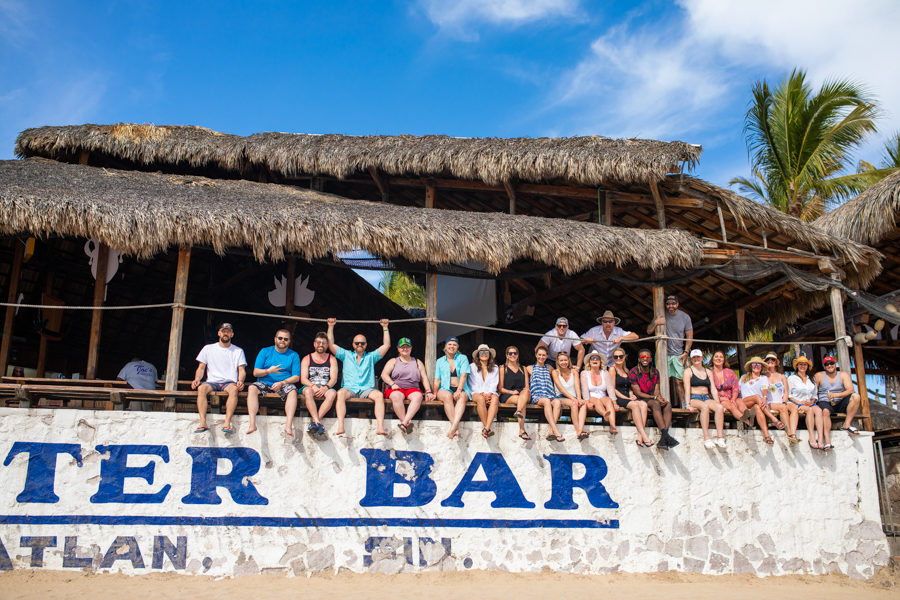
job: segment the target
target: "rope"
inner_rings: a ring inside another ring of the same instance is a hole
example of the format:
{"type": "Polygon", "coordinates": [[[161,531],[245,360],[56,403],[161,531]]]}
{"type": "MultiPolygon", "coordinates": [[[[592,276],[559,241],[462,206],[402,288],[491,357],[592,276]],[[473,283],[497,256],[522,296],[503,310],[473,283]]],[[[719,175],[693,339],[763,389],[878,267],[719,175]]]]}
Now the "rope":
{"type": "MultiPolygon", "coordinates": [[[[62,310],[120,310],[162,308],[168,307],[261,317],[308,322],[327,323],[327,318],[285,315],[174,303],[120,306],[65,306],[34,304],[0,303],[0,306],[22,308],[32,308],[62,310]]],[[[850,344],[850,336],[845,336],[832,340],[814,340],[810,341],[798,340],[783,342],[764,340],[717,340],[693,338],[681,338],[666,336],[649,336],[631,340],[626,340],[621,343],[636,343],[660,340],[689,341],[704,343],[733,345],[748,344],[761,344],[790,346],[795,344],[818,345],[835,345],[841,338],[850,344]]],[[[433,323],[543,338],[547,337],[563,339],[565,336],[487,326],[423,317],[412,317],[403,319],[391,319],[390,323],[405,323],[420,322],[433,323]]],[[[341,324],[378,324],[380,320],[342,320],[341,324]]],[[[580,343],[588,338],[579,338],[580,343]]]]}

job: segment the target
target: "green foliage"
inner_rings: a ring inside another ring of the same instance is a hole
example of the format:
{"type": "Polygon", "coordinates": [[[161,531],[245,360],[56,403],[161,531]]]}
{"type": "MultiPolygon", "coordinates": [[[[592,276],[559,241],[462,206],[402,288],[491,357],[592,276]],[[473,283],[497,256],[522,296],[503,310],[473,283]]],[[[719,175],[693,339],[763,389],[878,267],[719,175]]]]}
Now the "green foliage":
{"type": "Polygon", "coordinates": [[[406,274],[398,271],[384,271],[378,286],[379,290],[388,298],[400,306],[421,308],[425,307],[425,303],[426,297],[424,288],[416,283],[413,279],[406,274]]]}
{"type": "Polygon", "coordinates": [[[865,161],[860,161],[858,167],[858,172],[871,175],[874,179],[873,183],[878,180],[900,169],[900,132],[896,132],[885,144],[884,151],[880,167],[877,167],[865,161]]]}
{"type": "Polygon", "coordinates": [[[751,161],[752,178],[736,177],[729,183],[738,185],[742,193],[755,196],[778,210],[809,221],[821,215],[829,205],[857,194],[873,182],[868,174],[836,175],[846,168],[852,152],[868,133],[875,131],[874,119],[879,115],[876,106],[860,86],[845,80],[827,81],[814,94],[802,70],[794,70],[787,80],[772,91],[765,81],[754,83],[752,103],[745,117],[744,132],[751,161]]]}

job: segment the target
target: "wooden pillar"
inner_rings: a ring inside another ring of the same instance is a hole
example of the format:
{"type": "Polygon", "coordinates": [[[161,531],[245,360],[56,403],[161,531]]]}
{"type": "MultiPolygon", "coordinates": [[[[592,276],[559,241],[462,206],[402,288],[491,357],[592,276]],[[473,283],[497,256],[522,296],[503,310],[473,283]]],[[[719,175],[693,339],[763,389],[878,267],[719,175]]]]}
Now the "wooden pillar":
{"type": "MultiPolygon", "coordinates": [[[[833,286],[830,290],[830,299],[832,312],[834,333],[836,339],[837,355],[838,364],[843,372],[850,373],[850,367],[849,348],[846,339],[846,329],[840,289],[833,286]]],[[[839,280],[838,273],[832,273],[831,276],[833,280],[839,280]]]]}
{"type": "MultiPolygon", "coordinates": [[[[165,390],[170,391],[177,390],[184,316],[185,309],[181,306],[174,306],[172,310],[172,318],[166,370],[165,390]]],[[[183,246],[179,250],[173,303],[183,305],[186,299],[191,250],[191,246],[183,246]]]]}
{"type": "MultiPolygon", "coordinates": [[[[36,366],[36,377],[42,378],[45,377],[46,367],[47,345],[48,340],[46,335],[42,330],[40,337],[38,355],[36,366]]],[[[50,298],[52,297],[53,289],[54,272],[50,271],[46,276],[41,303],[45,305],[51,304],[50,298]]],[[[42,319],[46,321],[51,313],[49,309],[42,309],[42,319]]]]}
{"type": "Polygon", "coordinates": [[[856,373],[858,390],[860,397],[860,411],[864,419],[864,428],[872,432],[871,416],[867,392],[865,367],[863,351],[863,345],[858,342],[854,344],[854,364],[856,373]]]}
{"type": "Polygon", "coordinates": [[[504,181],[504,185],[509,201],[509,214],[513,215],[516,214],[516,204],[517,198],[515,188],[513,184],[507,181],[504,181]]]}
{"type": "Polygon", "coordinates": [[[666,227],[665,210],[664,199],[659,191],[656,183],[654,180],[650,180],[650,188],[652,196],[653,196],[657,211],[657,218],[659,225],[659,229],[665,229],[666,227]]]}
{"type": "MultiPolygon", "coordinates": [[[[433,380],[437,355],[437,323],[433,321],[437,316],[437,298],[436,273],[426,273],[426,337],[425,360],[426,371],[430,381],[433,380]]],[[[426,208],[434,208],[436,189],[434,185],[426,184],[426,208]]],[[[511,211],[515,211],[515,196],[514,191],[510,197],[511,211]]]]}
{"type": "Polygon", "coordinates": [[[742,369],[747,360],[746,351],[746,344],[743,343],[746,339],[745,326],[745,308],[736,308],[736,331],[737,339],[743,342],[737,344],[737,355],[739,363],[739,368],[734,370],[737,371],[742,369]]]}
{"type": "MultiPolygon", "coordinates": [[[[2,342],[0,342],[0,376],[5,376],[7,370],[13,334],[13,330],[15,311],[15,307],[7,306],[5,312],[2,342]]],[[[22,240],[14,239],[14,256],[10,276],[9,289],[7,299],[7,303],[14,303],[16,300],[23,261],[24,253],[24,244],[22,240]]]]}
{"type": "MultiPolygon", "coordinates": [[[[667,341],[663,339],[657,339],[655,345],[655,351],[657,367],[660,377],[660,391],[663,397],[673,403],[675,397],[674,394],[670,394],[668,361],[667,348],[667,341]]],[[[652,290],[654,321],[658,315],[665,315],[664,298],[664,288],[661,286],[654,286],[652,290]]],[[[666,328],[664,324],[662,325],[656,325],[655,332],[656,336],[662,336],[666,335],[666,328]]]]}
{"type": "MultiPolygon", "coordinates": [[[[86,379],[96,379],[103,312],[102,310],[93,310],[91,323],[86,374],[86,379]]],[[[106,279],[109,250],[108,245],[98,242],[97,263],[93,302],[93,307],[99,307],[103,305],[106,291],[106,279]]]]}

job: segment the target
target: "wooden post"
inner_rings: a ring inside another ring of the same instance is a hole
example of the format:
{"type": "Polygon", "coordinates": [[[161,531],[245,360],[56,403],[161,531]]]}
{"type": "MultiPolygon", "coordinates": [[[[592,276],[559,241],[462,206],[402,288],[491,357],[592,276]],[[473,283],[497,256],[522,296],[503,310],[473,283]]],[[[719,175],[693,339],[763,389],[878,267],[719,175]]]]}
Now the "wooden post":
{"type": "Polygon", "coordinates": [[[504,185],[509,201],[509,214],[513,215],[516,214],[516,193],[514,185],[508,181],[504,181],[504,185]]]}
{"type": "Polygon", "coordinates": [[[612,209],[613,205],[613,201],[612,197],[609,193],[605,193],[605,197],[604,225],[612,226],[613,222],[612,209]]]}
{"type": "MultiPolygon", "coordinates": [[[[656,362],[660,378],[660,391],[663,397],[673,402],[674,398],[674,394],[670,395],[667,347],[667,341],[662,339],[657,339],[655,345],[656,362]]],[[[656,286],[652,288],[654,320],[660,315],[665,315],[664,298],[664,288],[661,286],[656,286]]],[[[662,336],[666,335],[666,328],[664,324],[662,325],[656,325],[655,332],[656,336],[662,336]]]]}
{"type": "Polygon", "coordinates": [[[866,376],[863,351],[863,345],[860,343],[854,343],[854,364],[856,373],[858,390],[860,397],[860,411],[864,419],[864,426],[866,430],[872,431],[871,415],[870,410],[866,382],[866,376]]]}
{"type": "MultiPolygon", "coordinates": [[[[838,364],[843,372],[850,373],[850,367],[849,348],[846,339],[847,335],[840,289],[833,286],[830,290],[830,299],[832,311],[834,333],[836,340],[838,364]]],[[[835,280],[839,280],[839,275],[832,272],[831,277],[835,280]]]]}
{"type": "Polygon", "coordinates": [[[727,243],[727,236],[726,231],[722,209],[721,208],[721,204],[717,202],[716,205],[719,223],[720,225],[722,239],[723,243],[727,243]]]}
{"type": "Polygon", "coordinates": [[[650,179],[650,188],[652,196],[653,196],[657,211],[657,218],[659,225],[659,229],[665,229],[666,227],[665,208],[664,201],[655,181],[650,179]]]}
{"type": "MultiPolygon", "coordinates": [[[[736,308],[736,329],[737,339],[743,342],[746,340],[745,327],[745,308],[736,308]]],[[[743,367],[747,360],[746,351],[746,344],[740,342],[737,346],[737,354],[739,362],[739,368],[735,370],[738,373],[743,367]]]]}
{"type": "MultiPolygon", "coordinates": [[[[44,378],[46,369],[47,341],[47,335],[41,331],[40,336],[38,355],[36,366],[36,377],[44,378]]],[[[41,299],[41,303],[45,305],[51,304],[50,298],[52,297],[53,288],[54,272],[52,271],[47,274],[45,281],[44,290],[41,299]]],[[[52,313],[47,309],[42,309],[42,316],[44,320],[48,320],[48,315],[52,313]]]]}
{"type": "MultiPolygon", "coordinates": [[[[7,370],[13,334],[13,330],[15,311],[15,307],[7,306],[5,312],[2,343],[0,343],[0,376],[5,376],[7,370]]],[[[14,256],[10,276],[9,288],[7,300],[8,303],[14,303],[16,300],[23,261],[24,251],[24,245],[22,241],[18,239],[13,239],[14,247],[14,256]]]]}
{"type": "MultiPolygon", "coordinates": [[[[174,306],[172,310],[172,318],[167,360],[165,388],[166,391],[173,391],[177,390],[184,316],[185,309],[181,306],[174,306]]],[[[179,250],[173,303],[184,305],[186,298],[191,250],[191,246],[182,246],[179,250]]],[[[174,410],[174,399],[171,406],[174,410]]],[[[167,409],[169,404],[167,400],[167,409]]]]}
{"type": "MultiPolygon", "coordinates": [[[[425,360],[426,371],[428,375],[429,381],[433,380],[437,355],[437,325],[434,321],[437,317],[437,298],[436,273],[426,273],[426,337],[425,360]]],[[[434,185],[426,185],[426,208],[434,208],[436,192],[434,185]]],[[[514,192],[510,198],[511,210],[515,211],[515,196],[514,192]]]]}
{"type": "MultiPolygon", "coordinates": [[[[90,331],[86,379],[96,379],[103,312],[102,310],[93,310],[90,331]]],[[[93,302],[93,307],[99,307],[103,305],[106,291],[106,278],[109,249],[107,245],[98,242],[97,263],[93,302]]]]}

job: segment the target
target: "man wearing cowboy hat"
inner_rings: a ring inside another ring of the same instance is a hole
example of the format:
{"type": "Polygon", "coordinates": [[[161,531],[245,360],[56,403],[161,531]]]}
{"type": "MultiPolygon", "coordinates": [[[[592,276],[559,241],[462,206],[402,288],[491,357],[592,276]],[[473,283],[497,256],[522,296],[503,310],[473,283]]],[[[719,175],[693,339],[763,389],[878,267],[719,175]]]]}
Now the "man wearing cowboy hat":
{"type": "Polygon", "coordinates": [[[607,364],[612,364],[612,355],[622,342],[637,340],[639,336],[634,332],[626,331],[618,326],[620,319],[614,316],[613,311],[607,310],[595,320],[601,325],[590,328],[584,335],[584,342],[591,344],[592,348],[604,356],[607,364]]]}

